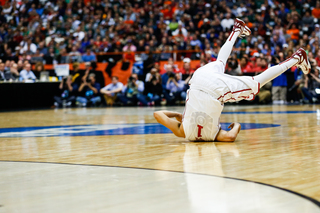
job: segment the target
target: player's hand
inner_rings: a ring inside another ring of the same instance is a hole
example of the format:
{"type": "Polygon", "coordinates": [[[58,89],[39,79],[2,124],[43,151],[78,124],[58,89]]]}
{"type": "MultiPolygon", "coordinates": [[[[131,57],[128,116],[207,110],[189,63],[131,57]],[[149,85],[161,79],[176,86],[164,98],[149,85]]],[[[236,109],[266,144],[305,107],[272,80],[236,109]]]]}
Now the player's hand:
{"type": "Polygon", "coordinates": [[[230,129],[237,128],[238,128],[238,133],[240,131],[241,127],[240,123],[231,123],[228,128],[230,129]]]}

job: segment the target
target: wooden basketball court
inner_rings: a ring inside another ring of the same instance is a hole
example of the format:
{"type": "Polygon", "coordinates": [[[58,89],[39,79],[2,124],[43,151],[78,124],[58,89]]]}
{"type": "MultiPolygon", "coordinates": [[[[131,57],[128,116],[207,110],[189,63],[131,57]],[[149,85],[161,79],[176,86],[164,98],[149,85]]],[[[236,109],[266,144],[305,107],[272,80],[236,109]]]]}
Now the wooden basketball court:
{"type": "Polygon", "coordinates": [[[242,124],[242,129],[235,143],[190,142],[176,137],[156,122],[152,115],[154,111],[164,109],[182,112],[184,107],[154,108],[87,108],[10,112],[0,112],[0,212],[140,212],[291,212],[320,212],[320,105],[267,106],[226,106],[221,117],[222,128],[226,129],[229,123],[238,122],[242,124]]]}

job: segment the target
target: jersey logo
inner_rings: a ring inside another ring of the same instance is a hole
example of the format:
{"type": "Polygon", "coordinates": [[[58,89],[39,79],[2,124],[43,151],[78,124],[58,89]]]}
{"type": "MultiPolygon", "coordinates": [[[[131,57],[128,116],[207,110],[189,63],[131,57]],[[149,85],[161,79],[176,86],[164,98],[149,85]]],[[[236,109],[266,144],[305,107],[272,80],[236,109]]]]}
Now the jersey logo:
{"type": "MultiPolygon", "coordinates": [[[[204,141],[203,138],[204,137],[208,137],[204,131],[206,130],[206,131],[212,130],[213,126],[213,119],[207,114],[203,112],[193,112],[191,115],[189,130],[192,134],[191,135],[198,141],[204,141]]],[[[210,134],[211,134],[211,131],[210,132],[206,132],[210,134]]]]}

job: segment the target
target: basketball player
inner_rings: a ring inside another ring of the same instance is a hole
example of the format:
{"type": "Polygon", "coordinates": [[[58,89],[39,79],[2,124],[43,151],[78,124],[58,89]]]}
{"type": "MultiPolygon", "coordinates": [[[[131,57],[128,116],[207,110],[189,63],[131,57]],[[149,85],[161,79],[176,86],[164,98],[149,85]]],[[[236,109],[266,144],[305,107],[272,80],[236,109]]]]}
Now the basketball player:
{"type": "Polygon", "coordinates": [[[224,74],[226,63],[237,37],[250,35],[251,31],[242,20],[236,18],[233,29],[226,42],[221,48],[217,60],[209,63],[197,69],[190,81],[190,88],[187,93],[185,109],[183,115],[177,112],[163,111],[154,112],[154,116],[158,122],[171,130],[176,136],[185,138],[191,141],[211,141],[234,142],[241,128],[240,123],[232,123],[229,127],[230,131],[221,130],[220,120],[220,116],[223,109],[224,103],[239,101],[244,99],[248,100],[252,100],[262,86],[293,66],[297,66],[302,70],[304,74],[308,74],[311,68],[307,58],[306,52],[301,48],[295,52],[292,56],[278,65],[271,67],[257,76],[252,77],[246,76],[232,76],[224,74]]]}

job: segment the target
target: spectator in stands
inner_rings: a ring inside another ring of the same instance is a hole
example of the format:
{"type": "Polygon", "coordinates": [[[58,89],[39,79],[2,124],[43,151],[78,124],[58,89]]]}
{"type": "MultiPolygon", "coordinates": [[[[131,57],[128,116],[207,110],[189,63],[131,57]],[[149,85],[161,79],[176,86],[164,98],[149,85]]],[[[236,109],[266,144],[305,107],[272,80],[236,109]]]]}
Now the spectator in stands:
{"type": "Polygon", "coordinates": [[[291,86],[292,87],[288,88],[288,100],[292,100],[295,103],[300,103],[307,102],[307,99],[304,99],[304,96],[302,92],[302,89],[304,85],[305,80],[305,76],[301,70],[301,69],[296,68],[294,72],[294,81],[291,86]]]}
{"type": "Polygon", "coordinates": [[[148,73],[147,74],[145,80],[145,82],[150,82],[152,78],[156,77],[157,73],[157,69],[156,68],[152,68],[150,72],[148,73]]]}
{"type": "Polygon", "coordinates": [[[43,57],[47,65],[48,64],[53,64],[53,63],[55,59],[55,54],[53,46],[52,48],[51,46],[47,52],[43,57]]]}
{"type": "Polygon", "coordinates": [[[18,70],[18,65],[15,63],[14,62],[10,68],[10,71],[13,77],[13,80],[15,80],[19,79],[20,75],[20,74],[18,70]]]}
{"type": "Polygon", "coordinates": [[[35,81],[36,79],[36,77],[31,69],[31,64],[27,63],[24,65],[24,69],[20,72],[20,81],[31,81],[29,80],[35,81]]]}
{"type": "Polygon", "coordinates": [[[0,81],[7,81],[11,79],[12,81],[13,77],[10,71],[6,71],[5,68],[5,64],[1,62],[0,65],[0,81]]]}
{"type": "Polygon", "coordinates": [[[96,82],[95,75],[93,73],[89,75],[89,79],[86,81],[82,82],[82,83],[79,88],[78,91],[80,95],[76,98],[76,100],[78,103],[78,105],[84,106],[93,105],[93,106],[97,105],[101,102],[101,98],[99,95],[100,88],[100,84],[96,82]]]}
{"type": "Polygon", "coordinates": [[[46,55],[47,55],[48,52],[48,48],[46,47],[44,42],[40,42],[38,46],[38,49],[41,56],[44,57],[46,55]]]}
{"type": "Polygon", "coordinates": [[[137,105],[138,102],[140,102],[140,104],[145,106],[149,104],[140,96],[143,96],[144,88],[144,82],[139,80],[138,79],[138,75],[134,73],[129,77],[127,85],[123,88],[124,93],[120,95],[118,95],[119,100],[125,105],[137,105]]]}
{"type": "Polygon", "coordinates": [[[79,87],[83,81],[82,80],[83,73],[81,73],[79,66],[81,65],[77,62],[74,62],[72,65],[73,69],[71,71],[70,69],[70,74],[72,77],[72,81],[77,90],[78,90],[79,87]]]}
{"type": "Polygon", "coordinates": [[[229,30],[234,24],[234,19],[231,18],[231,14],[229,13],[227,13],[225,18],[223,20],[222,18],[221,25],[224,31],[229,30]]]}
{"type": "Polygon", "coordinates": [[[23,61],[21,60],[19,60],[17,64],[18,72],[21,72],[23,70],[24,66],[23,61]]]}
{"type": "Polygon", "coordinates": [[[40,75],[42,71],[45,71],[44,66],[42,62],[39,62],[35,64],[35,72],[34,73],[37,79],[40,79],[40,75]]]}
{"type": "Polygon", "coordinates": [[[112,79],[112,83],[109,84],[101,89],[100,92],[104,97],[107,105],[109,106],[113,106],[117,98],[117,95],[121,92],[123,88],[123,84],[120,82],[119,81],[117,76],[113,76],[112,79]]]}
{"type": "Polygon", "coordinates": [[[299,40],[299,36],[300,30],[298,29],[296,24],[291,20],[292,21],[288,24],[286,33],[289,35],[290,35],[291,40],[296,44],[299,40]]]}
{"type": "Polygon", "coordinates": [[[260,89],[259,93],[255,96],[254,102],[256,103],[263,104],[268,104],[271,100],[271,93],[270,91],[272,87],[272,83],[270,82],[269,82],[266,84],[261,88],[260,89]]]}
{"type": "Polygon", "coordinates": [[[200,41],[197,37],[198,36],[194,34],[193,36],[192,34],[192,40],[190,41],[190,45],[194,47],[197,46],[201,47],[199,46],[201,46],[201,42],[200,41]]]}
{"type": "Polygon", "coordinates": [[[135,45],[133,44],[131,39],[129,39],[128,38],[127,43],[123,48],[122,51],[124,52],[128,51],[131,52],[135,52],[137,49],[135,45]]]}
{"type": "Polygon", "coordinates": [[[165,61],[171,58],[172,57],[172,53],[169,51],[172,51],[172,47],[168,45],[165,45],[163,51],[162,49],[162,53],[160,55],[160,59],[158,60],[165,61]]]}
{"type": "Polygon", "coordinates": [[[180,73],[176,73],[169,76],[169,78],[166,84],[166,88],[168,91],[164,93],[168,105],[172,105],[177,101],[179,101],[185,99],[185,97],[181,96],[185,86],[185,82],[183,81],[180,73]]]}
{"type": "Polygon", "coordinates": [[[82,82],[86,81],[90,73],[91,69],[91,63],[90,62],[86,62],[85,65],[85,71],[83,76],[82,77],[82,82]]]}
{"type": "Polygon", "coordinates": [[[320,1],[316,1],[316,5],[312,10],[312,16],[317,19],[320,19],[320,1]]]}
{"type": "Polygon", "coordinates": [[[234,55],[230,56],[227,62],[227,66],[226,73],[230,75],[234,75],[237,76],[242,75],[241,69],[236,57],[236,55],[232,54],[234,55]]]}
{"type": "Polygon", "coordinates": [[[163,73],[167,72],[168,66],[169,68],[170,71],[171,67],[173,68],[173,72],[179,72],[179,70],[178,65],[174,63],[174,61],[172,57],[171,57],[169,58],[168,59],[167,64],[164,64],[164,70],[161,72],[163,73]]]}
{"type": "Polygon", "coordinates": [[[82,60],[81,53],[77,50],[77,46],[72,46],[72,51],[68,54],[69,58],[69,61],[72,62],[82,62],[82,60]]]}
{"type": "Polygon", "coordinates": [[[314,22],[314,18],[310,15],[310,11],[307,10],[301,21],[303,27],[304,25],[304,28],[306,28],[304,31],[308,32],[313,26],[314,22]]]}
{"type": "Polygon", "coordinates": [[[79,41],[81,41],[85,36],[85,34],[82,30],[81,32],[81,28],[79,25],[76,29],[76,31],[77,32],[73,33],[73,37],[74,37],[79,41]]]}
{"type": "Polygon", "coordinates": [[[316,29],[314,29],[315,35],[319,40],[320,38],[320,25],[319,24],[315,24],[314,28],[316,29]]]}
{"type": "Polygon", "coordinates": [[[85,62],[89,62],[96,61],[96,56],[93,52],[92,54],[90,47],[87,47],[86,52],[86,53],[82,55],[82,61],[85,62]]]}
{"type": "Polygon", "coordinates": [[[190,58],[184,58],[183,61],[183,66],[181,70],[179,71],[184,77],[185,79],[185,76],[189,76],[189,75],[194,73],[195,72],[191,67],[191,62],[190,58]]]}
{"type": "Polygon", "coordinates": [[[159,106],[161,102],[162,88],[161,81],[161,77],[160,79],[155,76],[151,76],[153,77],[147,81],[146,80],[144,94],[139,97],[140,102],[143,103],[147,103],[147,105],[154,106],[154,105],[159,106]]]}
{"type": "Polygon", "coordinates": [[[306,75],[304,85],[301,89],[303,93],[303,94],[310,104],[311,103],[319,103],[320,99],[320,81],[319,70],[320,68],[316,66],[316,61],[311,62],[310,60],[310,62],[312,66],[312,70],[310,74],[308,75],[306,75]]]}
{"type": "Polygon", "coordinates": [[[54,105],[57,107],[68,106],[68,107],[75,103],[76,98],[75,95],[76,88],[72,87],[74,86],[72,82],[72,76],[68,76],[68,77],[63,78],[59,86],[60,94],[62,95],[58,96],[54,96],[54,101],[55,99],[54,105]]]}
{"type": "Polygon", "coordinates": [[[319,66],[320,68],[320,49],[318,49],[317,54],[315,58],[316,62],[317,62],[317,66],[319,66]]]}
{"type": "Polygon", "coordinates": [[[166,73],[165,73],[161,76],[162,82],[162,86],[165,90],[167,83],[167,82],[170,76],[172,77],[174,76],[173,67],[171,64],[168,64],[166,67],[166,73]]]}
{"type": "Polygon", "coordinates": [[[242,57],[240,61],[241,72],[246,75],[252,75],[254,74],[252,68],[252,63],[250,62],[249,61],[247,57],[242,57]]]}
{"type": "Polygon", "coordinates": [[[188,32],[184,26],[181,20],[179,21],[178,22],[178,28],[174,31],[172,33],[173,36],[181,36],[186,37],[188,36],[188,32]]]}
{"type": "Polygon", "coordinates": [[[127,49],[125,53],[123,55],[123,62],[130,62],[134,63],[135,61],[135,52],[130,51],[130,49],[127,49]]]}
{"type": "Polygon", "coordinates": [[[12,61],[8,60],[6,62],[5,60],[5,65],[4,70],[6,71],[10,71],[10,66],[11,68],[10,62],[12,61]]]}
{"type": "MultiPolygon", "coordinates": [[[[282,73],[281,75],[275,78],[272,82],[272,98],[273,104],[286,104],[287,102],[287,78],[286,73],[282,73]]],[[[279,63],[284,60],[283,53],[281,52],[280,51],[279,56],[275,56],[272,58],[271,65],[272,66],[279,63]]]]}
{"type": "Polygon", "coordinates": [[[30,53],[32,54],[36,53],[37,47],[33,42],[32,44],[32,40],[31,38],[27,38],[26,41],[22,41],[20,44],[21,48],[20,49],[20,54],[26,53],[30,53]]]}

